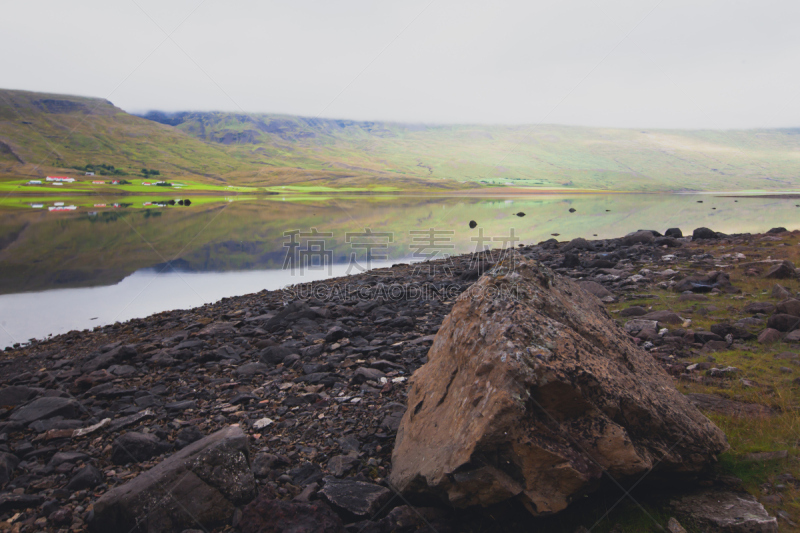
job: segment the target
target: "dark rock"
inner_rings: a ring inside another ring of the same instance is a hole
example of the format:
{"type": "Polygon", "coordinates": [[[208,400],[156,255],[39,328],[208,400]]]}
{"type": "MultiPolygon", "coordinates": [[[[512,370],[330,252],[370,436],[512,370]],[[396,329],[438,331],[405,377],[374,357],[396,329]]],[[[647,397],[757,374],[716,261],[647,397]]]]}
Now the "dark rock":
{"type": "Polygon", "coordinates": [[[78,402],[70,398],[54,397],[43,397],[33,401],[30,403],[19,408],[13,412],[9,418],[10,420],[25,424],[39,420],[44,420],[58,416],[62,416],[66,418],[75,418],[79,413],[79,406],[78,402]]]}
{"type": "Polygon", "coordinates": [[[19,458],[12,454],[3,452],[0,452],[0,487],[4,486],[12,477],[14,471],[19,463],[19,458]]]}
{"type": "Polygon", "coordinates": [[[56,525],[70,525],[73,521],[73,514],[71,510],[67,508],[58,509],[48,514],[47,513],[48,521],[56,525]]]}
{"type": "MultiPolygon", "coordinates": [[[[793,294],[787,289],[779,284],[775,284],[772,289],[771,295],[772,297],[780,300],[793,299],[793,294]]],[[[798,312],[800,312],[800,305],[798,305],[798,312]]],[[[779,312],[785,312],[784,310],[779,312]]],[[[788,314],[794,314],[793,312],[788,314]]],[[[800,316],[799,314],[794,316],[800,316]]],[[[800,304],[800,301],[797,303],[800,304]]]]}
{"type": "Polygon", "coordinates": [[[651,231],[644,230],[640,230],[627,235],[624,237],[622,239],[623,244],[627,246],[632,246],[635,244],[649,244],[655,242],[655,237],[651,231]]]}
{"type": "Polygon", "coordinates": [[[795,267],[791,261],[785,260],[773,266],[772,266],[764,276],[765,278],[776,279],[788,279],[796,277],[795,267]]]}
{"type": "Polygon", "coordinates": [[[188,409],[193,409],[197,407],[197,402],[194,400],[185,400],[181,401],[175,402],[165,404],[165,408],[169,411],[176,412],[184,411],[188,409]]]}
{"type": "Polygon", "coordinates": [[[321,480],[323,476],[321,469],[317,464],[306,462],[299,466],[288,471],[287,474],[291,477],[294,484],[301,487],[321,480]]]}
{"type": "Polygon", "coordinates": [[[665,235],[667,237],[679,238],[683,237],[682,231],[678,228],[670,228],[666,230],[665,235]]]}
{"type": "Polygon", "coordinates": [[[576,268],[581,266],[580,258],[578,254],[574,252],[569,252],[565,254],[560,266],[563,268],[576,268]]]}
{"type": "Polygon", "coordinates": [[[285,357],[295,352],[291,348],[283,346],[273,346],[263,349],[260,353],[260,358],[263,363],[274,365],[282,362],[285,357]]]}
{"type": "Polygon", "coordinates": [[[776,228],[772,228],[765,233],[770,234],[777,234],[784,233],[788,231],[786,228],[782,227],[774,227],[776,228]]]}
{"type": "Polygon", "coordinates": [[[680,247],[684,244],[674,238],[670,237],[659,237],[655,239],[654,244],[661,247],[666,246],[670,248],[675,248],[680,247]]]}
{"type": "Polygon", "coordinates": [[[780,341],[784,335],[779,331],[772,328],[767,328],[760,333],[757,338],[759,343],[764,344],[771,344],[780,341]]]}
{"type": "Polygon", "coordinates": [[[90,456],[83,452],[71,451],[66,452],[58,452],[54,454],[48,463],[48,468],[55,468],[62,464],[67,463],[75,464],[81,462],[85,462],[89,460],[90,456]]]}
{"type": "Polygon", "coordinates": [[[707,331],[696,331],[694,334],[694,338],[695,342],[702,344],[712,341],[723,341],[724,339],[723,337],[713,332],[707,331]]]}
{"type": "Polygon", "coordinates": [[[200,525],[206,531],[229,523],[236,507],[249,503],[256,495],[255,481],[250,468],[246,436],[238,426],[230,426],[191,444],[127,483],[112,489],[95,502],[93,519],[89,523],[90,530],[97,533],[112,531],[145,531],[152,533],[179,531],[200,525]]]}
{"type": "Polygon", "coordinates": [[[128,432],[114,440],[112,445],[111,458],[112,463],[120,465],[135,462],[145,461],[155,456],[168,451],[172,447],[167,443],[163,442],[154,435],[135,432],[128,432]]]}
{"type": "Polygon", "coordinates": [[[103,473],[98,469],[91,465],[87,465],[82,468],[72,477],[67,485],[67,489],[74,491],[89,489],[92,489],[103,483],[103,473]]]}
{"type": "Polygon", "coordinates": [[[354,373],[351,382],[355,384],[360,384],[366,381],[380,381],[381,378],[385,377],[385,374],[379,370],[374,368],[370,368],[360,367],[354,373]]]}
{"type": "Polygon", "coordinates": [[[256,478],[263,478],[268,476],[272,470],[273,466],[279,461],[278,457],[272,454],[263,452],[255,455],[252,464],[251,470],[256,478]]]}
{"type": "Polygon", "coordinates": [[[613,294],[607,289],[598,283],[593,281],[580,281],[579,285],[583,290],[592,294],[601,300],[609,297],[613,298],[613,294]]]}
{"type": "Polygon", "coordinates": [[[110,367],[112,365],[124,362],[131,359],[137,355],[136,347],[132,345],[123,345],[101,354],[95,357],[82,365],[81,370],[85,373],[87,373],[110,367]]]}
{"type": "Polygon", "coordinates": [[[693,231],[692,240],[705,239],[718,239],[719,237],[717,233],[705,227],[701,227],[696,229],[693,231]]]}
{"type": "Polygon", "coordinates": [[[192,443],[202,439],[205,435],[202,430],[194,426],[190,426],[180,430],[176,436],[175,447],[178,450],[182,449],[192,443]]]}
{"type": "Polygon", "coordinates": [[[744,307],[744,311],[748,313],[754,314],[759,313],[766,314],[770,314],[776,310],[776,306],[769,302],[751,302],[744,307]]]}
{"type": "Polygon", "coordinates": [[[683,320],[679,315],[673,312],[665,310],[655,311],[646,314],[642,316],[642,319],[650,320],[654,320],[661,323],[670,324],[682,324],[683,320]]]}
{"type": "Polygon", "coordinates": [[[587,240],[579,237],[574,239],[565,245],[562,249],[563,252],[574,250],[595,250],[594,244],[587,240]]]}
{"type": "Polygon", "coordinates": [[[330,476],[323,478],[324,486],[319,492],[329,504],[339,511],[344,511],[345,516],[366,517],[373,517],[386,501],[390,498],[392,493],[389,489],[375,484],[358,481],[351,479],[339,479],[335,477],[330,476]]]}
{"type": "Polygon", "coordinates": [[[37,507],[43,503],[45,499],[43,496],[36,494],[2,494],[0,497],[0,514],[2,514],[10,511],[28,509],[37,507]]]}
{"type": "Polygon", "coordinates": [[[239,367],[234,371],[237,377],[241,378],[246,377],[251,377],[257,374],[264,374],[268,371],[269,367],[263,363],[257,362],[253,362],[251,363],[247,363],[239,367]]]}
{"type": "Polygon", "coordinates": [[[344,533],[345,529],[340,518],[323,502],[306,503],[273,499],[264,494],[244,507],[238,526],[242,533],[344,533]]]}
{"type": "Polygon", "coordinates": [[[523,212],[518,212],[517,214],[516,212],[516,216],[521,217],[523,217],[527,215],[523,212]]]}
{"type": "Polygon", "coordinates": [[[724,338],[730,335],[735,339],[748,340],[755,338],[756,335],[739,326],[725,323],[720,324],[714,324],[710,327],[711,332],[722,338],[724,338]]]}
{"type": "Polygon", "coordinates": [[[789,332],[797,328],[800,323],[800,317],[787,314],[776,313],[769,317],[767,324],[768,327],[782,332],[789,332]]]}
{"type": "Polygon", "coordinates": [[[619,312],[619,316],[626,317],[638,316],[642,316],[647,314],[647,310],[643,307],[639,306],[632,306],[627,308],[623,309],[619,312]]]}
{"type": "Polygon", "coordinates": [[[572,213],[576,212],[576,209],[575,208],[571,208],[568,210],[571,214],[572,213]]]}
{"type": "Polygon", "coordinates": [[[688,399],[703,411],[709,411],[723,414],[727,416],[748,417],[762,417],[771,416],[775,414],[773,410],[763,405],[736,401],[711,394],[691,393],[686,395],[688,399]]]}
{"type": "Polygon", "coordinates": [[[729,294],[740,291],[731,285],[730,281],[730,277],[728,273],[714,271],[702,276],[692,276],[685,278],[672,287],[672,291],[681,292],[689,291],[697,293],[711,292],[714,288],[729,294]]]}
{"type": "Polygon", "coordinates": [[[351,455],[338,455],[330,459],[327,464],[328,469],[335,477],[342,477],[361,464],[357,456],[351,455]]]}
{"type": "Polygon", "coordinates": [[[669,503],[677,515],[704,531],[709,531],[729,533],[778,533],[778,527],[776,518],[770,517],[762,505],[750,494],[710,490],[682,496],[669,503]]]}
{"type": "Polygon", "coordinates": [[[0,390],[0,406],[12,407],[24,404],[42,393],[43,389],[24,386],[8,386],[0,390]]]}

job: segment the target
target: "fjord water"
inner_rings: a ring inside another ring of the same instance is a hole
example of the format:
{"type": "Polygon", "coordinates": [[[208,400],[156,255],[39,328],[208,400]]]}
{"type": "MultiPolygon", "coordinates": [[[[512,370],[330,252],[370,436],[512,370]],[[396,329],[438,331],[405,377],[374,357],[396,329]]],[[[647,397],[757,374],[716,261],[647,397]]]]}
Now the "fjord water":
{"type": "Polygon", "coordinates": [[[0,346],[148,315],[163,310],[190,308],[231,296],[360,271],[367,267],[366,250],[372,244],[372,267],[473,251],[478,247],[501,247],[508,244],[535,243],[555,236],[560,241],[576,238],[614,238],[642,228],[663,232],[670,227],[680,227],[686,235],[701,225],[724,233],[763,232],[775,226],[798,229],[799,199],[771,197],[731,197],[679,194],[607,194],[547,195],[507,197],[321,196],[274,196],[263,198],[198,198],[188,207],[152,207],[145,198],[128,197],[98,207],[88,196],[34,201],[19,200],[0,209],[0,346]],[[304,250],[316,266],[321,256],[330,258],[331,268],[284,269],[288,252],[301,261],[304,250]],[[59,200],[74,210],[47,210],[59,200]],[[294,238],[299,247],[291,247],[291,232],[302,232],[294,238]],[[478,224],[473,230],[468,225],[472,219],[478,224]]]}

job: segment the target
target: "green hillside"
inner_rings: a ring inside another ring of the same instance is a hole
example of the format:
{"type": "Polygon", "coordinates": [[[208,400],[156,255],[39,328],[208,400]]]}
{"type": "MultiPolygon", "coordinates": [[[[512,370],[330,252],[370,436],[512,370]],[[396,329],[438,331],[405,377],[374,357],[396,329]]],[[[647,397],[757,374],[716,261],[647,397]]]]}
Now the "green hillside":
{"type": "Polygon", "coordinates": [[[165,179],[187,180],[189,187],[242,186],[247,193],[259,190],[305,191],[348,190],[448,190],[490,186],[531,187],[549,189],[653,192],[662,191],[783,191],[800,189],[800,130],[739,130],[721,131],[641,130],[561,126],[433,125],[318,119],[280,115],[213,112],[149,113],[144,117],[132,116],[105,100],[0,89],[0,177],[18,193],[21,181],[57,171],[82,175],[75,167],[105,164],[137,177],[142,168],[158,170],[165,179]]]}

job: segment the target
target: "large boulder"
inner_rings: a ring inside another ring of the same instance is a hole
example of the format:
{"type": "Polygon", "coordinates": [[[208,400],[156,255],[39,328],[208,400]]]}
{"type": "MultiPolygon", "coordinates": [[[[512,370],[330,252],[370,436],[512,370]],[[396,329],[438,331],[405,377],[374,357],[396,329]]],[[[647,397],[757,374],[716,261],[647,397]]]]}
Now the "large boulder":
{"type": "Polygon", "coordinates": [[[252,500],[256,494],[255,480],[251,471],[246,436],[238,426],[229,426],[189,445],[124,485],[116,487],[105,494],[94,504],[94,516],[89,525],[93,532],[120,531],[156,533],[179,531],[199,527],[209,530],[228,523],[236,508],[252,500]]]}
{"type": "Polygon", "coordinates": [[[652,469],[655,477],[700,472],[728,447],[723,433],[674,387],[668,375],[619,328],[596,299],[587,298],[575,282],[557,276],[541,264],[515,253],[487,274],[462,295],[444,321],[428,354],[429,361],[414,374],[406,411],[397,434],[389,482],[407,493],[440,498],[455,506],[488,505],[518,497],[534,515],[562,511],[571,501],[598,487],[604,472],[617,479],[639,477],[652,469]]]}

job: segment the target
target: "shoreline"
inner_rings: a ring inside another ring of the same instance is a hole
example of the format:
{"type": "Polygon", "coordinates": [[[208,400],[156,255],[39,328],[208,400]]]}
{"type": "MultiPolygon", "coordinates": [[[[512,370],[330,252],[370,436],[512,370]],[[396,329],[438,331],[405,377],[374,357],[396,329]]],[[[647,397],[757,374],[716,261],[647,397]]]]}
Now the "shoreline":
{"type": "MultiPolygon", "coordinates": [[[[22,489],[29,498],[21,509],[0,513],[1,521],[20,511],[24,522],[48,517],[43,502],[55,500],[79,529],[92,521],[95,501],[162,462],[193,440],[236,424],[244,434],[258,491],[264,496],[290,502],[304,494],[311,498],[329,476],[384,488],[391,465],[392,448],[409,390],[409,379],[424,363],[437,332],[454,304],[494,262],[488,253],[477,263],[467,254],[428,263],[400,264],[355,275],[305,283],[308,298],[287,305],[299,286],[232,297],[191,309],[170,311],[83,331],[74,331],[1,353],[0,390],[31,391],[15,405],[0,407],[0,447],[20,454],[20,466],[11,469],[5,490],[22,489]],[[36,397],[55,397],[70,408],[61,416],[21,422],[18,412],[36,397]],[[372,297],[388,279],[404,286],[415,283],[432,287],[434,298],[372,297]],[[122,442],[131,435],[149,435],[155,446],[133,459],[124,456],[122,442]],[[87,465],[99,471],[97,482],[80,489],[66,489],[87,465]],[[47,469],[56,452],[75,452],[63,467],[47,469]]],[[[655,331],[624,329],[673,379],[680,391],[705,402],[703,409],[725,428],[737,423],[738,409],[779,414],[778,400],[763,387],[777,389],[779,396],[794,395],[790,376],[774,368],[775,381],[760,368],[750,369],[757,357],[772,365],[774,354],[799,345],[757,343],[752,337],[766,325],[766,316],[741,311],[747,304],[769,298],[761,289],[776,282],[763,277],[783,254],[794,254],[800,232],[719,236],[695,241],[642,231],[618,239],[547,241],[518,248],[519,253],[576,282],[603,301],[610,316],[620,322],[648,322],[647,313],[660,312],[655,331]],[[716,340],[716,325],[728,322],[725,313],[748,318],[731,342],[716,340]],[[705,275],[710,281],[688,296],[675,287],[705,275]],[[734,402],[718,394],[725,387],[737,395],[734,402]],[[764,383],[747,389],[738,378],[764,383]],[[735,363],[739,367],[733,380],[728,369],[735,363]]],[[[503,531],[528,531],[533,528],[562,533],[573,533],[586,515],[567,512],[537,519],[513,507],[498,515],[475,507],[456,512],[439,507],[436,515],[460,532],[477,520],[503,531]]],[[[608,508],[601,494],[593,494],[582,504],[588,516],[604,517],[608,508]]],[[[716,472],[724,476],[733,456],[729,454],[716,472]]],[[[796,292],[799,282],[794,278],[779,282],[796,292]]],[[[749,450],[730,436],[735,453],[749,450]]],[[[56,532],[59,526],[48,524],[38,529],[56,532]]],[[[708,485],[720,491],[719,484],[710,476],[708,485]]]]}

